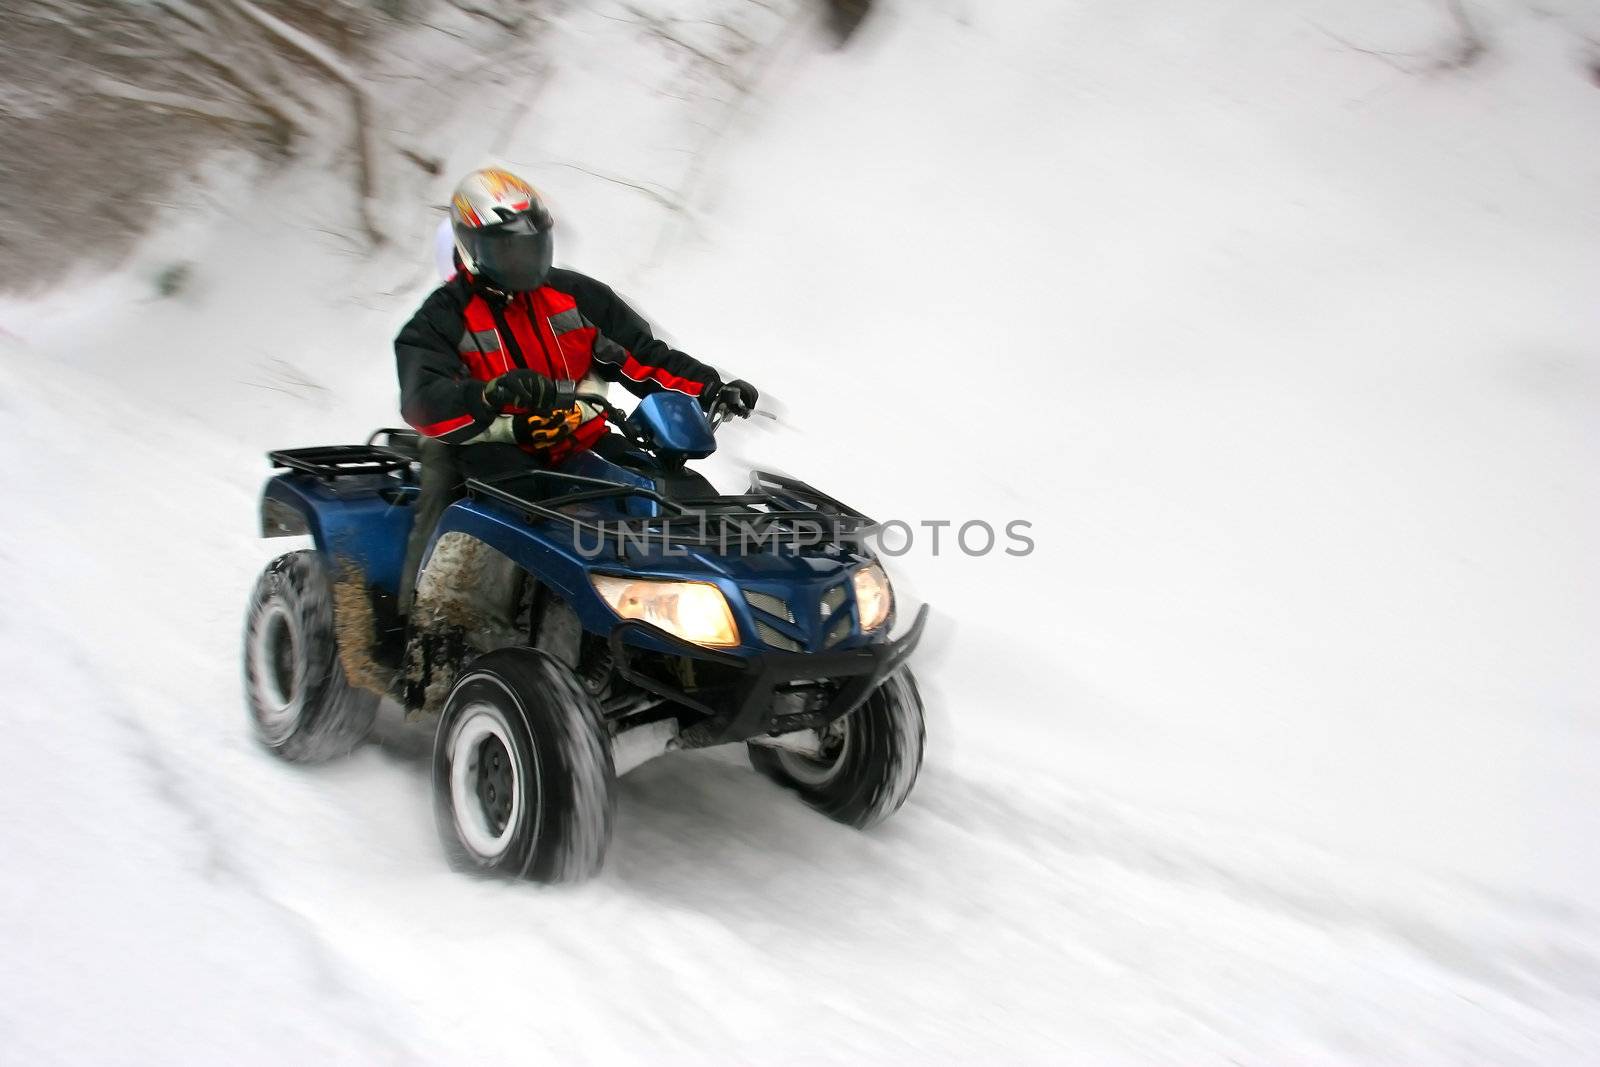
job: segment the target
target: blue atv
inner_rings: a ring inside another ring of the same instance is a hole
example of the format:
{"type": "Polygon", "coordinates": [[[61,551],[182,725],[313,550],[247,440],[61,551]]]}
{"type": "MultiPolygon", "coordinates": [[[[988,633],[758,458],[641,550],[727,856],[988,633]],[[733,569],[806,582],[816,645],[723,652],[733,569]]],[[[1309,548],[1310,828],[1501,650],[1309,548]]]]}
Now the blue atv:
{"type": "Polygon", "coordinates": [[[612,834],[617,776],[664,752],[743,743],[754,767],[833,820],[865,829],[899,809],[917,778],[925,743],[922,703],[906,662],[923,633],[925,607],[897,638],[890,580],[863,541],[872,520],[804,483],[757,470],[744,494],[720,495],[684,462],[710,455],[730,410],[719,405],[708,415],[687,395],[660,391],[625,416],[600,395],[580,395],[629,440],[608,459],[584,450],[558,466],[466,481],[431,533],[410,605],[398,603],[407,544],[421,491],[423,443],[410,431],[379,430],[363,445],[276,450],[260,507],[265,537],[310,535],[316,547],[283,555],[268,565],[254,587],[245,629],[243,665],[247,707],[260,742],[288,761],[321,761],[350,752],[372,732],[381,699],[392,698],[413,722],[435,719],[432,778],[439,835],[453,864],[463,870],[555,882],[582,880],[600,870],[612,834]]]}

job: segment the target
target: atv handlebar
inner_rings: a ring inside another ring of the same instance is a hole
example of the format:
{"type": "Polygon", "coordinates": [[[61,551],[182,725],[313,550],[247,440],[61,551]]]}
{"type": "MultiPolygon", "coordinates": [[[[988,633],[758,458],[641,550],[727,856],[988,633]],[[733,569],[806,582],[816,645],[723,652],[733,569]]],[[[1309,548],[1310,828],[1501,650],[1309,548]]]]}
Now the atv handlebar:
{"type": "MultiPolygon", "coordinates": [[[[570,392],[575,383],[558,382],[558,391],[570,396],[572,402],[587,404],[597,409],[606,416],[608,422],[637,445],[649,446],[650,442],[644,440],[627,425],[627,414],[600,394],[570,392]]],[[[735,416],[749,419],[751,412],[739,412],[719,396],[713,402],[706,416],[714,433],[723,424],[735,416]]]]}
{"type": "Polygon", "coordinates": [[[708,417],[713,432],[725,422],[735,416],[748,419],[753,412],[749,410],[739,411],[719,397],[714,400],[708,413],[708,417]]]}
{"type": "Polygon", "coordinates": [[[611,424],[621,429],[626,418],[626,413],[609,402],[607,398],[599,394],[585,393],[575,393],[572,397],[573,402],[587,404],[600,410],[611,424]]]}

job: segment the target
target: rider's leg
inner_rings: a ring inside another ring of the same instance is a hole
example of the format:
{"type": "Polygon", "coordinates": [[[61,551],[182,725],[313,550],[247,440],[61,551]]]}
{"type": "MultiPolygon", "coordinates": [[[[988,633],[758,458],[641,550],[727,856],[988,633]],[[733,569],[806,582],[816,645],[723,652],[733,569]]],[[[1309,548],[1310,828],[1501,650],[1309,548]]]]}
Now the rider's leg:
{"type": "Polygon", "coordinates": [[[487,478],[536,466],[538,462],[516,445],[491,443],[451,446],[425,437],[421,443],[421,485],[401,579],[399,605],[402,613],[408,613],[424,551],[434,532],[445,509],[463,495],[465,478],[487,478]]]}
{"type": "Polygon", "coordinates": [[[401,614],[408,614],[423,553],[445,508],[461,495],[462,475],[456,460],[458,448],[430,438],[423,438],[420,443],[421,475],[419,496],[414,507],[413,521],[400,581],[398,604],[401,614]]]}

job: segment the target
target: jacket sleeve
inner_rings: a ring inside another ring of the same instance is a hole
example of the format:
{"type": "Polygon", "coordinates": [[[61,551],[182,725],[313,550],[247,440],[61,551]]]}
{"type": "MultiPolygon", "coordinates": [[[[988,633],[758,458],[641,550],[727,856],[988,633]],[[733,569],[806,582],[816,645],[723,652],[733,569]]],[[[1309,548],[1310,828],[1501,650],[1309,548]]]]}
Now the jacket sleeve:
{"type": "Polygon", "coordinates": [[[595,369],[608,381],[619,382],[640,398],[665,388],[699,397],[715,392],[723,381],[715,369],[655,338],[647,321],[621,299],[609,286],[571,271],[563,272],[583,318],[597,328],[592,352],[595,369]]]}
{"type": "Polygon", "coordinates": [[[464,327],[460,304],[447,286],[436,290],[402,329],[395,342],[402,415],[408,424],[424,435],[455,444],[463,443],[488,429],[497,413],[484,402],[483,383],[473,378],[456,350],[464,327]]]}

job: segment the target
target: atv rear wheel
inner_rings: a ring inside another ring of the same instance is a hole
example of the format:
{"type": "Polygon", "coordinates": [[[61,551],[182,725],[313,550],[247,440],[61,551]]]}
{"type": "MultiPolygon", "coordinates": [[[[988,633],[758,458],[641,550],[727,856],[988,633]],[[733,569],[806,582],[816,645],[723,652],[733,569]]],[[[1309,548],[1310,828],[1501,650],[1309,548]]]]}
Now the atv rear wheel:
{"type": "Polygon", "coordinates": [[[285,554],[268,565],[253,588],[245,626],[243,668],[246,703],[259,742],[282,758],[297,762],[318,762],[348,754],[369,735],[378,709],[378,696],[350,686],[339,657],[330,581],[319,553],[307,550],[285,554]]]}
{"type": "Polygon", "coordinates": [[[436,821],[446,854],[457,869],[548,882],[578,882],[599,872],[612,834],[616,783],[611,751],[597,704],[568,668],[545,651],[509,647],[482,655],[467,667],[447,698],[434,743],[433,778],[436,821]]]}
{"type": "Polygon", "coordinates": [[[805,803],[838,822],[864,830],[883,821],[903,804],[915,783],[922,760],[925,733],[921,700],[910,670],[901,670],[884,681],[858,709],[821,732],[823,743],[821,755],[814,757],[787,749],[751,744],[747,746],[752,767],[798,794],[805,803]]]}

